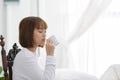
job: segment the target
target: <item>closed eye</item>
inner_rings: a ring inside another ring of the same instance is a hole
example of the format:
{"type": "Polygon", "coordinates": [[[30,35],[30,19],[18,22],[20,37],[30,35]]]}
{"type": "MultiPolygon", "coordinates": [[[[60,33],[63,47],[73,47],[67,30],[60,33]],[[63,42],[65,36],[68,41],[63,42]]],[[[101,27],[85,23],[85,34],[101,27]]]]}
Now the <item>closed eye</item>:
{"type": "Polygon", "coordinates": [[[39,31],[37,32],[42,33],[44,31],[39,31]]]}
{"type": "Polygon", "coordinates": [[[44,33],[42,32],[46,33],[46,30],[44,29],[38,29],[39,34],[40,33],[44,33]]]}

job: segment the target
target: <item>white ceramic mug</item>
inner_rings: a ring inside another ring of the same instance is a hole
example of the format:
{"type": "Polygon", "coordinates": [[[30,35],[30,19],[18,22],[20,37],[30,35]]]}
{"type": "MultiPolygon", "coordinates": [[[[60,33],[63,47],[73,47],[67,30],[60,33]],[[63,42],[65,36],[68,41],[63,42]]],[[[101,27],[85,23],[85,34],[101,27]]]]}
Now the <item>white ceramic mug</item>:
{"type": "Polygon", "coordinates": [[[57,39],[53,34],[52,36],[48,38],[48,39],[52,40],[56,47],[59,43],[57,39]]]}

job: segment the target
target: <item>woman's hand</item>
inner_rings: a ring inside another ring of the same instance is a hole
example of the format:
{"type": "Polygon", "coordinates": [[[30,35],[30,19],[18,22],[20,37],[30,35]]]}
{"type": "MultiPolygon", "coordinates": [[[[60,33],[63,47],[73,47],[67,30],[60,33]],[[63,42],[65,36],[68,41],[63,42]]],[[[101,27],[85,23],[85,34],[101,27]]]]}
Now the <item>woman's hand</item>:
{"type": "Polygon", "coordinates": [[[47,39],[46,44],[46,50],[47,56],[54,56],[54,52],[55,46],[53,42],[54,41],[52,41],[49,39],[47,39]]]}

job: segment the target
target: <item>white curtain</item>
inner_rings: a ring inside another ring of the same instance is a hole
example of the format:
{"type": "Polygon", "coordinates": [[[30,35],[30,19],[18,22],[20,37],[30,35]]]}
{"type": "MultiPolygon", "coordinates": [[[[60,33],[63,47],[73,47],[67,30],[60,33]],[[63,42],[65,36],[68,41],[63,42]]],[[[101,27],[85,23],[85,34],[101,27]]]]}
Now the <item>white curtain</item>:
{"type": "Polygon", "coordinates": [[[68,38],[68,43],[70,43],[74,40],[75,40],[81,36],[89,27],[93,24],[100,15],[101,13],[102,12],[106,9],[112,0],[90,0],[88,5],[87,6],[86,10],[85,10],[79,19],[76,26],[75,27],[75,31],[74,29],[72,34],[70,34],[70,38],[68,38]]]}
{"type": "MultiPolygon", "coordinates": [[[[39,16],[46,20],[48,24],[48,29],[47,34],[48,32],[48,37],[53,34],[56,35],[56,36],[60,42],[60,45],[56,47],[55,53],[57,60],[57,68],[66,68],[75,69],[79,69],[82,71],[88,71],[88,64],[89,54],[88,54],[90,50],[89,49],[89,35],[92,35],[92,33],[88,33],[83,36],[80,39],[80,37],[97,19],[100,15],[107,7],[111,1],[112,0],[84,0],[86,1],[80,0],[73,0],[75,1],[69,0],[52,0],[52,2],[49,0],[40,0],[39,3],[39,16]],[[83,8],[80,7],[82,6],[83,8]],[[74,41],[75,40],[77,41],[74,41]],[[73,42],[75,43],[72,43],[73,42]]],[[[92,66],[94,64],[93,62],[92,66]]],[[[92,61],[94,61],[93,59],[92,61]]]]}
{"type": "MultiPolygon", "coordinates": [[[[89,0],[89,3],[88,3],[86,8],[83,11],[82,16],[81,14],[79,18],[77,18],[78,20],[75,25],[73,30],[71,32],[73,33],[69,34],[68,39],[65,43],[66,43],[65,47],[67,48],[67,52],[69,56],[69,68],[76,69],[80,69],[82,71],[95,73],[95,59],[96,57],[94,52],[93,37],[94,37],[92,31],[88,31],[86,30],[91,27],[94,22],[95,24],[95,22],[103,11],[108,7],[112,0],[89,0]],[[87,31],[87,33],[84,34],[84,32],[85,32],[87,31]],[[84,35],[85,36],[81,36],[83,33],[84,35]]],[[[75,16],[75,13],[74,14],[75,16]]]]}

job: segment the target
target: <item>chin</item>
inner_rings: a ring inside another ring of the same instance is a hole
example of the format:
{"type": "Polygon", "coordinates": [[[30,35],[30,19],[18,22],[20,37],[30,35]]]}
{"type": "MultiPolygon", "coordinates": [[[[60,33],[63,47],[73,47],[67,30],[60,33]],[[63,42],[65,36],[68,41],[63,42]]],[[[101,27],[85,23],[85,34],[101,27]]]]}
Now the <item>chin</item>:
{"type": "Polygon", "coordinates": [[[42,48],[45,46],[43,45],[37,45],[42,48]]]}

